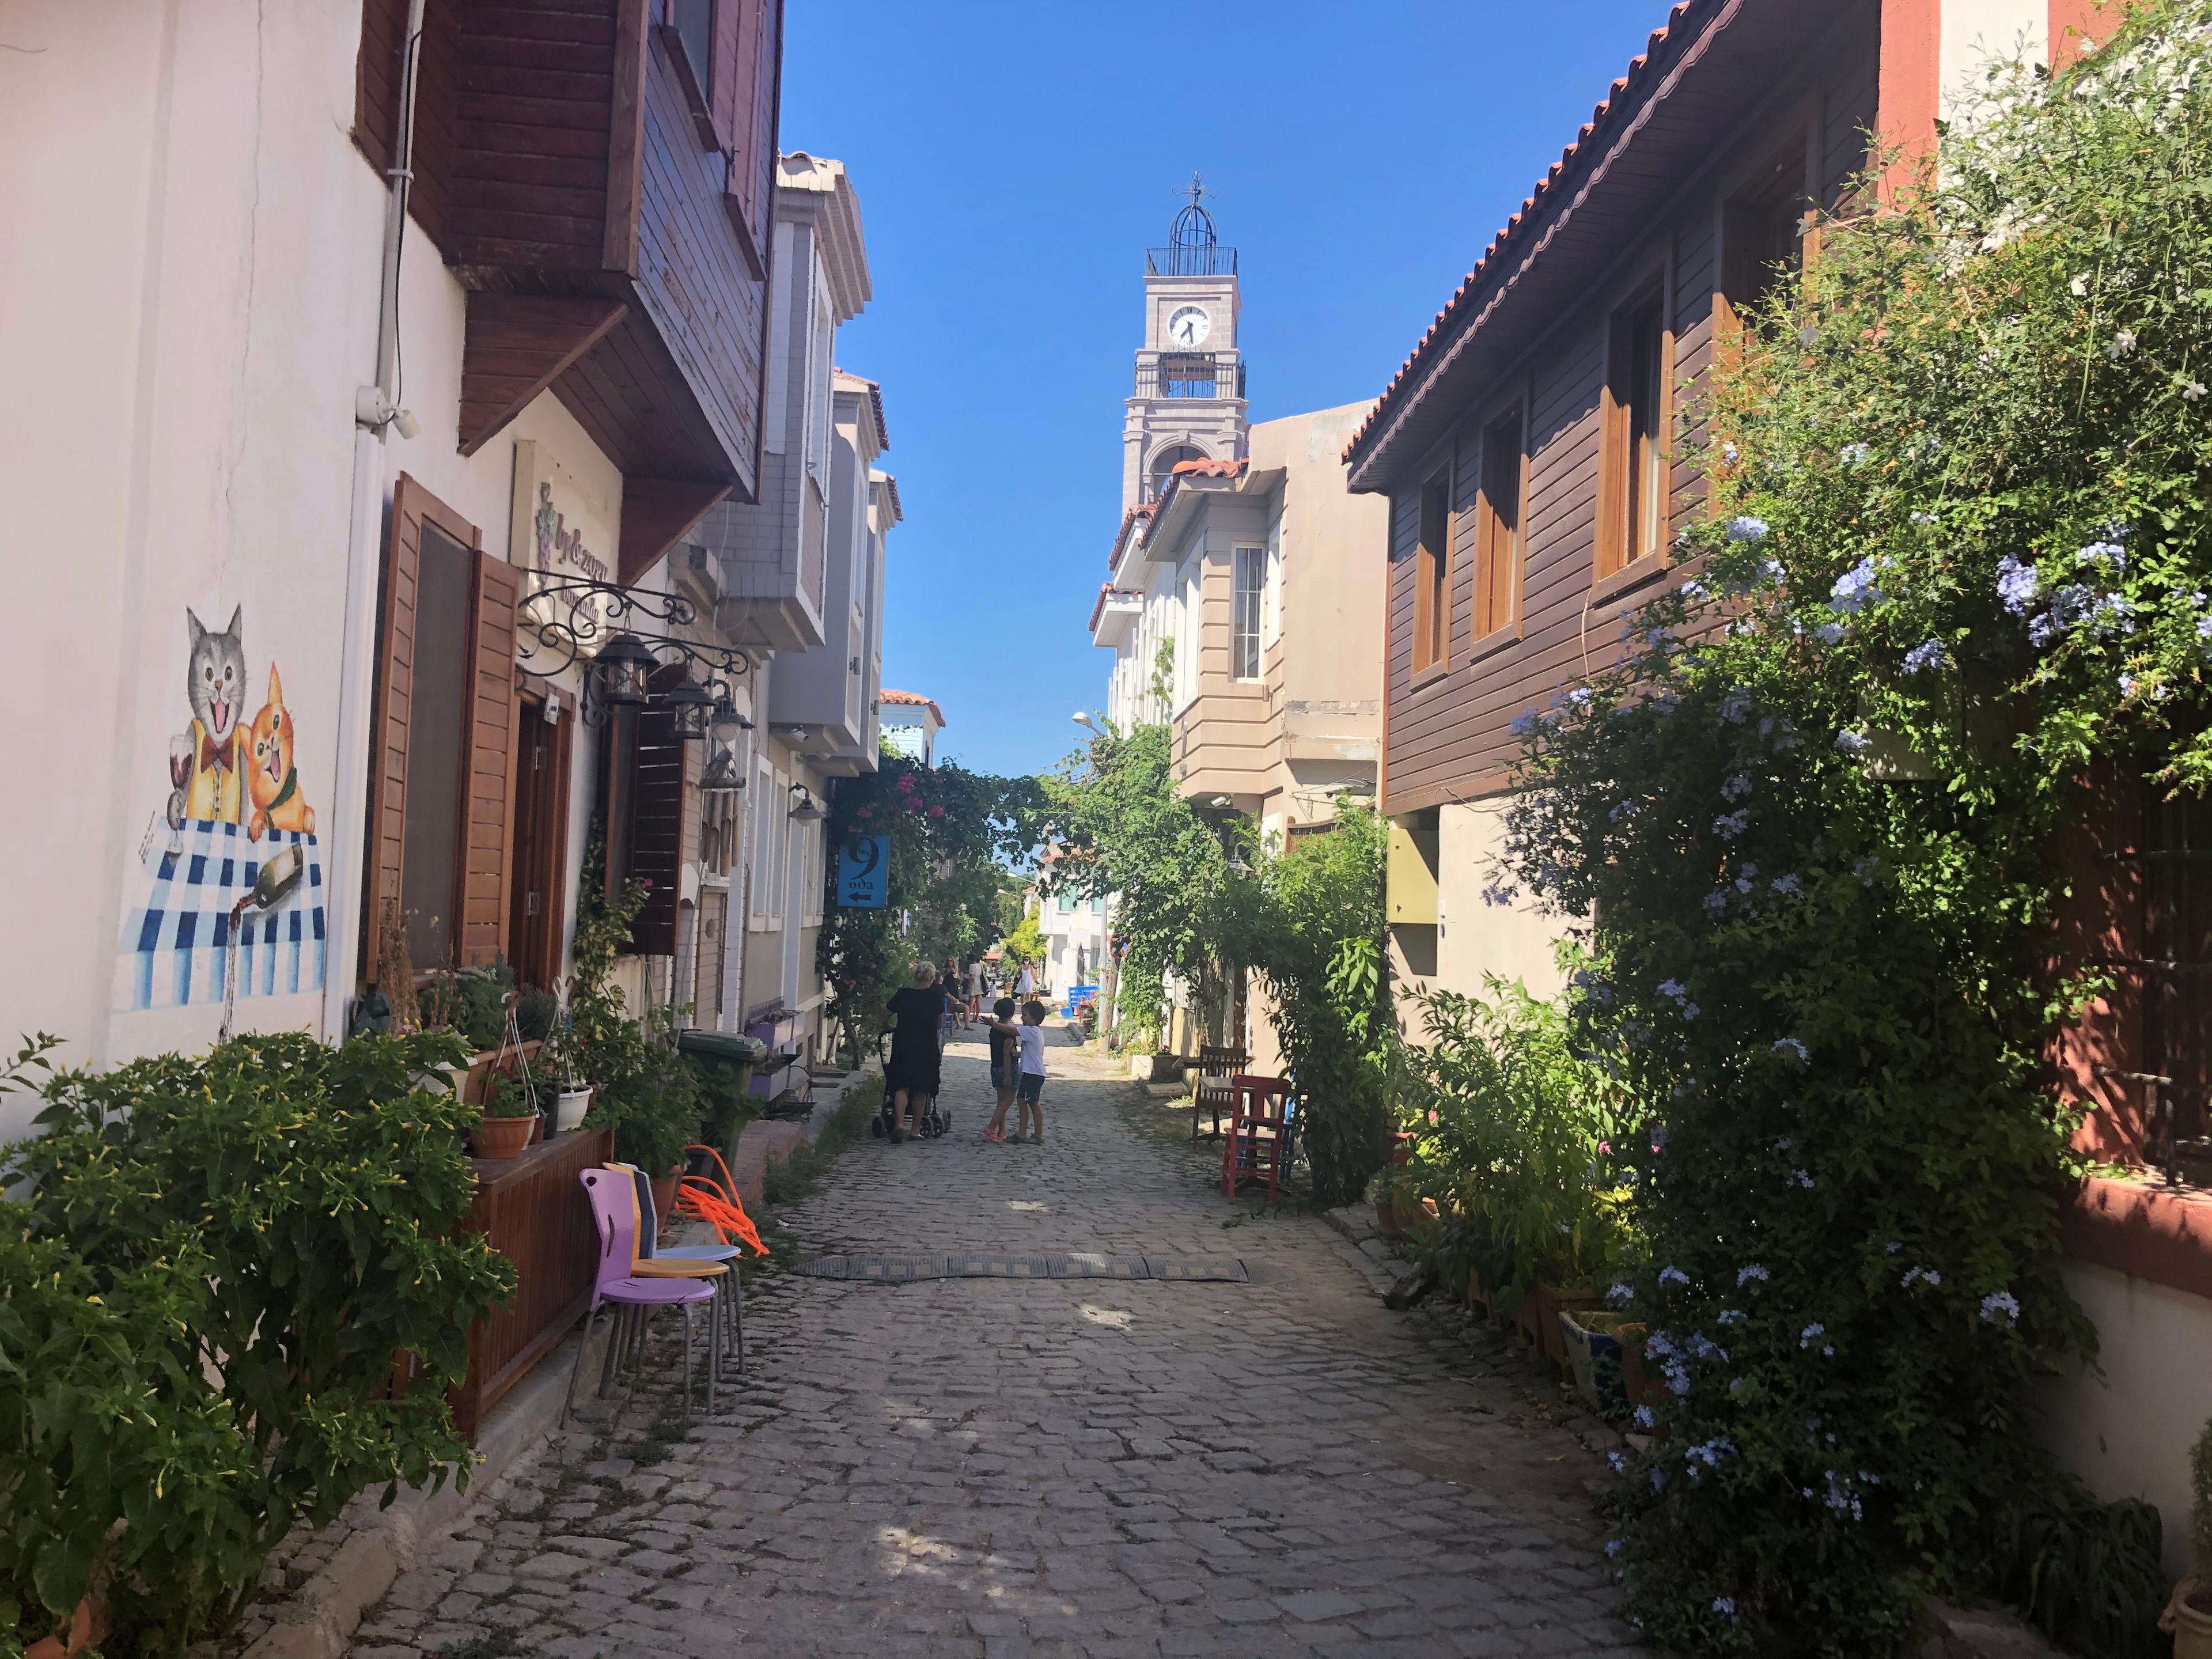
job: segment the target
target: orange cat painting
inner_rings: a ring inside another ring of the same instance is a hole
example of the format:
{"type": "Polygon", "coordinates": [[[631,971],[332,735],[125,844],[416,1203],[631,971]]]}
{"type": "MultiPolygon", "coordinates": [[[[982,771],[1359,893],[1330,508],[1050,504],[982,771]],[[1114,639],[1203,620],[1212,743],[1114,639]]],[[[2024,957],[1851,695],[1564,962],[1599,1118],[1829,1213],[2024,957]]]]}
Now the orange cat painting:
{"type": "Polygon", "coordinates": [[[252,720],[250,735],[251,761],[247,778],[253,809],[248,824],[248,838],[258,842],[267,829],[306,835],[315,831],[315,814],[300,794],[294,760],[295,738],[292,719],[283,705],[281,682],[273,663],[269,679],[267,702],[252,720]]]}

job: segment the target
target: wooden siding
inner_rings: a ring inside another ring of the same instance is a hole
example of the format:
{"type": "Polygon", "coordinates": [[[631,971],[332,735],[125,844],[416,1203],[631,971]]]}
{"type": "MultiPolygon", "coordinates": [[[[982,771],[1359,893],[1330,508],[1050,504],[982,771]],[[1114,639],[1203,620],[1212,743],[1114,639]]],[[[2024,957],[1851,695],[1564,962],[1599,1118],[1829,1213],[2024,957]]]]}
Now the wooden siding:
{"type": "Polygon", "coordinates": [[[750,489],[757,477],[766,287],[747,268],[723,204],[729,165],[722,154],[699,148],[684,98],[665,48],[656,42],[647,78],[637,295],[659,339],[693,393],[732,467],[750,489]]]}
{"type": "MultiPolygon", "coordinates": [[[[471,310],[462,428],[468,449],[482,445],[551,369],[551,387],[626,476],[725,484],[751,500],[758,486],[766,321],[765,238],[772,192],[774,120],[780,84],[781,9],[775,0],[730,0],[719,9],[714,141],[704,142],[668,46],[648,24],[647,0],[428,0],[419,60],[412,215],[471,291],[628,306],[611,328],[579,327],[573,317],[549,313],[539,339],[519,335],[512,317],[471,310]]],[[[373,167],[387,168],[397,141],[406,0],[365,0],[356,71],[356,141],[373,167]]]]}
{"type": "MultiPolygon", "coordinates": [[[[1870,7],[1807,59],[1800,82],[1775,88],[1693,176],[1615,177],[1601,210],[1617,227],[1618,252],[1607,279],[1589,289],[1584,302],[1457,404],[1451,431],[1418,460],[1394,469],[1388,594],[1386,811],[1401,815],[1500,792],[1520,748],[1509,723],[1523,708],[1546,706],[1561,687],[1615,657],[1622,619],[1650,597],[1651,580],[1632,572],[1594,583],[1609,335],[1614,312],[1666,273],[1674,398],[1665,483],[1668,533],[1702,511],[1707,428],[1697,387],[1714,363],[1722,207],[1748,164],[1765,158],[1796,130],[1812,136],[1812,174],[1829,204],[1864,159],[1863,131],[1873,124],[1876,44],[1870,7]],[[1518,635],[1471,660],[1477,494],[1482,428],[1519,398],[1528,410],[1522,495],[1518,635]],[[1453,633],[1447,672],[1412,669],[1420,487],[1441,459],[1451,467],[1455,514],[1453,633]]],[[[1580,207],[1588,227],[1595,197],[1580,207]]]]}

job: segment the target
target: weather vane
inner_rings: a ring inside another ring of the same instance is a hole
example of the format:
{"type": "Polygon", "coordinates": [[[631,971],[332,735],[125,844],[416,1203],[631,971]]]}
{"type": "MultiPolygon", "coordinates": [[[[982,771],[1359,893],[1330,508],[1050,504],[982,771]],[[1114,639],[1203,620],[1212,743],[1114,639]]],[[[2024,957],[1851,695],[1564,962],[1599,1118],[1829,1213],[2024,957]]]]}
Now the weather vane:
{"type": "Polygon", "coordinates": [[[1198,207],[1204,198],[1216,196],[1218,192],[1203,185],[1201,175],[1194,171],[1188,185],[1179,188],[1176,193],[1180,196],[1187,196],[1191,206],[1198,207]]]}

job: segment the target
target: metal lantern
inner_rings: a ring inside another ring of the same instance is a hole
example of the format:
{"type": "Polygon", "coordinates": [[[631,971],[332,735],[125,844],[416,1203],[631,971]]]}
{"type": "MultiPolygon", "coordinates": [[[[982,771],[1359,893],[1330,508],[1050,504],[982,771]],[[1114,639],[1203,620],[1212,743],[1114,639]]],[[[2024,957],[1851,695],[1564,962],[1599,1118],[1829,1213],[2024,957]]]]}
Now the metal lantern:
{"type": "Polygon", "coordinates": [[[810,823],[820,821],[823,816],[821,807],[815,803],[807,787],[802,783],[795,783],[790,788],[793,802],[789,812],[791,820],[802,823],[810,823]]]}
{"type": "Polygon", "coordinates": [[[613,635],[594,657],[592,671],[599,702],[608,708],[645,707],[649,698],[649,678],[657,665],[652,652],[635,635],[625,633],[613,635]]]}
{"type": "Polygon", "coordinates": [[[677,732],[686,739],[705,738],[713,725],[717,706],[714,695],[708,688],[688,678],[678,682],[661,699],[660,707],[672,717],[677,732]]]}

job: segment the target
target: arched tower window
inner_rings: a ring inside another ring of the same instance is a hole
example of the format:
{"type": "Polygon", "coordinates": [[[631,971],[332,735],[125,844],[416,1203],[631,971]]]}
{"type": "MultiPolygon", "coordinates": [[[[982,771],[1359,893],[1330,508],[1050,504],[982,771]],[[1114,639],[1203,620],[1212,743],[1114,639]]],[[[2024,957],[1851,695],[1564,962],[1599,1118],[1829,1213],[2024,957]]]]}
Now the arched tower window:
{"type": "Polygon", "coordinates": [[[1158,453],[1152,460],[1148,478],[1146,501],[1156,501],[1164,490],[1174,467],[1182,462],[1206,459],[1205,452],[1196,446],[1188,443],[1179,443],[1168,446],[1158,453]]]}

